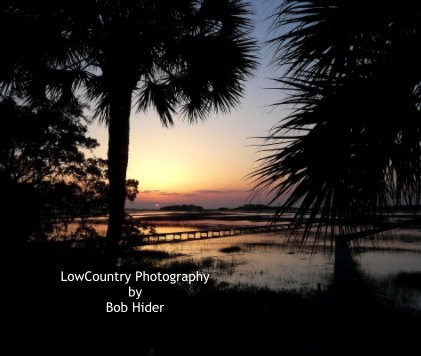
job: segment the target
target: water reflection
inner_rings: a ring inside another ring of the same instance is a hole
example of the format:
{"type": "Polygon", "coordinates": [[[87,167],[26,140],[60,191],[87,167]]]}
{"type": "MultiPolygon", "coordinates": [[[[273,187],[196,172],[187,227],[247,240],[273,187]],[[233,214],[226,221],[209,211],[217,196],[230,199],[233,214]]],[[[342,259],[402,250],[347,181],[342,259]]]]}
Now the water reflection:
{"type": "MultiPolygon", "coordinates": [[[[144,246],[142,250],[166,252],[170,256],[177,256],[155,261],[157,267],[186,262],[193,261],[202,266],[204,260],[214,262],[205,264],[206,268],[216,281],[230,284],[276,290],[296,290],[304,292],[319,288],[324,289],[328,288],[332,282],[334,268],[334,258],[330,246],[317,245],[315,249],[311,246],[302,251],[291,246],[284,248],[285,236],[270,234],[256,234],[185,242],[181,243],[144,246]]],[[[394,298],[398,304],[407,303],[421,310],[421,292],[415,288],[398,286],[394,281],[401,273],[421,273],[421,240],[419,231],[415,230],[386,232],[374,241],[363,241],[351,246],[351,254],[360,272],[368,278],[385,298],[394,298]]]]}
{"type": "MultiPolygon", "coordinates": [[[[187,241],[185,242],[143,246],[139,249],[150,253],[150,263],[159,266],[171,267],[177,264],[188,264],[212,273],[213,279],[220,283],[275,290],[294,290],[304,292],[316,289],[328,289],[334,281],[335,257],[331,246],[320,243],[313,245],[310,240],[309,247],[304,249],[290,244],[285,248],[286,236],[279,233],[275,235],[266,233],[187,241]]],[[[409,303],[421,310],[421,236],[420,229],[413,228],[390,231],[369,239],[368,238],[352,243],[350,249],[352,260],[357,268],[384,297],[399,304],[409,303]],[[401,279],[403,274],[408,275],[404,284],[395,282],[401,279]]],[[[140,212],[133,215],[155,226],[157,234],[192,231],[226,226],[255,225],[266,225],[270,220],[272,214],[242,213],[232,212],[226,213],[214,212],[196,213],[140,212]]],[[[99,234],[106,234],[105,218],[99,217],[91,220],[99,234]]]]}

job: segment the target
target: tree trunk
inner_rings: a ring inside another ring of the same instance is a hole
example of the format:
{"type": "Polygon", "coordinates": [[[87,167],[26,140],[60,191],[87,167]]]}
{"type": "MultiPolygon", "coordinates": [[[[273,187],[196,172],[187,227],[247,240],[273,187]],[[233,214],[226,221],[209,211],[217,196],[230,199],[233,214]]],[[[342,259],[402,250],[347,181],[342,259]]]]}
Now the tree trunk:
{"type": "Polygon", "coordinates": [[[335,250],[334,273],[334,278],[333,282],[335,287],[349,287],[356,278],[358,276],[358,272],[356,264],[352,257],[350,248],[346,239],[344,235],[340,236],[336,236],[335,243],[335,250]]]}
{"type": "Polygon", "coordinates": [[[108,156],[109,200],[109,217],[108,228],[106,238],[106,257],[109,264],[115,265],[117,261],[119,246],[122,236],[125,213],[125,205],[126,193],[125,189],[126,173],[128,163],[129,141],[129,132],[131,104],[131,89],[124,90],[120,85],[116,85],[117,90],[111,93],[110,107],[108,127],[109,131],[108,156]]]}

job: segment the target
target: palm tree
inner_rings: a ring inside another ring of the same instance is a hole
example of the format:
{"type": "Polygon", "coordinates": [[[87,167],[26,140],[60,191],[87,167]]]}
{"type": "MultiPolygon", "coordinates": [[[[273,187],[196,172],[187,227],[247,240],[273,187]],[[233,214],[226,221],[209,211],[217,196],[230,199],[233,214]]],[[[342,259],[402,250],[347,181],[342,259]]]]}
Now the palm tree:
{"type": "Polygon", "coordinates": [[[269,189],[275,195],[271,203],[279,202],[279,214],[292,207],[298,207],[295,219],[296,227],[305,224],[304,243],[312,226],[318,226],[317,235],[333,235],[338,229],[353,231],[359,226],[373,225],[384,208],[395,203],[419,203],[421,183],[421,75],[420,67],[421,19],[421,4],[406,0],[397,7],[395,3],[376,0],[371,1],[311,0],[285,0],[274,18],[274,27],[279,29],[279,35],[270,41],[275,48],[275,64],[284,69],[285,74],[277,80],[288,93],[286,98],[278,104],[291,108],[290,113],[271,132],[263,146],[265,155],[256,171],[252,173],[257,191],[269,189]]]}
{"type": "MultiPolygon", "coordinates": [[[[163,0],[108,0],[102,1],[88,0],[83,3],[84,11],[81,15],[78,4],[66,1],[49,9],[50,30],[60,38],[51,40],[55,45],[41,52],[41,56],[25,63],[26,57],[11,69],[12,75],[1,77],[3,88],[17,80],[24,81],[27,99],[34,101],[47,96],[56,100],[64,100],[83,90],[87,99],[95,108],[95,117],[107,123],[109,134],[108,160],[109,194],[109,222],[107,238],[112,251],[121,239],[124,216],[126,170],[128,161],[129,137],[129,120],[133,102],[139,112],[155,108],[164,126],[172,125],[174,115],[179,113],[192,122],[205,119],[212,110],[225,113],[238,103],[243,93],[243,82],[250,74],[255,65],[254,51],[256,43],[249,37],[250,27],[248,7],[240,0],[167,1],[163,0]],[[38,88],[35,96],[31,88],[38,88]]],[[[16,17],[16,11],[9,11],[9,15],[16,17]]],[[[30,21],[41,17],[29,16],[30,21]]]]}

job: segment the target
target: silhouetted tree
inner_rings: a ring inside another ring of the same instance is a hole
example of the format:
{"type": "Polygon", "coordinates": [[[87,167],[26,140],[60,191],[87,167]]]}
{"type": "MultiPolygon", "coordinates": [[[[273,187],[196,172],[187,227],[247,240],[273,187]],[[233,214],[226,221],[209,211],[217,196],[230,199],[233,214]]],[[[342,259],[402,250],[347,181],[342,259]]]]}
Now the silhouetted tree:
{"type": "MultiPolygon", "coordinates": [[[[98,141],[87,136],[87,129],[82,112],[84,108],[74,102],[72,107],[53,104],[34,110],[25,105],[16,103],[12,97],[0,99],[0,170],[2,205],[3,216],[7,215],[11,228],[17,230],[22,215],[20,210],[25,206],[30,214],[25,214],[26,233],[12,234],[26,237],[32,232],[38,223],[43,222],[38,231],[44,237],[53,220],[65,223],[77,217],[91,216],[93,214],[104,214],[107,210],[109,189],[106,160],[95,158],[86,158],[85,152],[93,149],[98,146],[98,141]]],[[[126,182],[126,198],[132,201],[137,197],[139,181],[129,178],[126,182]]]]}
{"type": "MultiPolygon", "coordinates": [[[[35,104],[46,100],[71,101],[75,90],[80,88],[85,90],[86,97],[95,107],[95,116],[107,123],[109,128],[108,175],[110,184],[109,199],[109,224],[107,236],[111,250],[115,250],[121,235],[124,214],[125,184],[129,142],[129,121],[133,97],[138,111],[147,111],[151,106],[155,108],[165,126],[173,125],[173,116],[178,112],[192,122],[205,119],[211,111],[228,112],[239,100],[243,92],[242,81],[249,75],[255,64],[253,55],[254,43],[249,36],[250,27],[247,8],[241,0],[204,0],[200,1],[136,0],[98,1],[88,0],[81,2],[75,1],[49,2],[45,10],[38,6],[11,2],[3,6],[3,19],[10,34],[18,23],[20,32],[25,29],[34,33],[23,32],[36,43],[30,44],[27,49],[16,46],[13,42],[9,44],[13,51],[4,63],[4,73],[0,77],[3,89],[19,86],[24,92],[25,99],[35,104]]],[[[29,43],[26,37],[20,45],[29,43]]]]}
{"type": "Polygon", "coordinates": [[[79,174],[83,171],[80,166],[86,162],[85,155],[81,150],[92,150],[98,146],[98,142],[94,139],[87,137],[87,127],[83,123],[82,107],[77,105],[62,107],[61,105],[53,104],[35,110],[23,104],[18,105],[12,97],[0,99],[0,171],[10,179],[18,183],[28,183],[38,186],[45,182],[57,182],[79,174]]]}
{"type": "Polygon", "coordinates": [[[136,197],[139,192],[138,189],[139,181],[132,179],[127,179],[126,182],[126,196],[130,201],[134,201],[136,197]]]}
{"type": "Polygon", "coordinates": [[[409,204],[419,202],[421,182],[421,73],[420,69],[421,19],[421,6],[419,2],[405,1],[398,3],[376,0],[371,1],[311,0],[285,0],[274,18],[274,25],[280,32],[271,42],[275,49],[275,64],[283,69],[285,74],[277,80],[288,94],[278,105],[290,108],[290,113],[272,131],[262,149],[266,154],[259,167],[252,175],[256,181],[256,189],[271,190],[274,194],[273,201],[283,205],[278,211],[279,215],[290,207],[299,206],[294,220],[298,226],[305,222],[307,232],[317,222],[319,233],[334,233],[337,227],[353,230],[357,226],[374,224],[385,206],[404,202],[409,204]]]}
{"type": "Polygon", "coordinates": [[[108,192],[108,183],[106,175],[106,161],[94,158],[86,158],[84,151],[93,149],[98,145],[97,141],[86,136],[87,128],[83,123],[82,108],[78,105],[63,107],[57,105],[45,106],[41,109],[34,110],[22,104],[17,104],[11,97],[0,100],[0,170],[1,214],[6,222],[6,236],[26,238],[38,227],[47,227],[56,214],[60,214],[63,218],[83,215],[104,211],[108,192]]]}

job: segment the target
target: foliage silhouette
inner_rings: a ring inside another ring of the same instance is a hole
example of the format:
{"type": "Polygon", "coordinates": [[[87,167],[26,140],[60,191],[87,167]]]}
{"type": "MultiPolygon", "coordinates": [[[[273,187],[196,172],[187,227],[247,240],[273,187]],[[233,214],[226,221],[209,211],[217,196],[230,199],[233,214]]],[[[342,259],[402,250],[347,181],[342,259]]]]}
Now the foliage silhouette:
{"type": "Polygon", "coordinates": [[[97,141],[86,136],[87,129],[83,122],[82,107],[76,105],[64,107],[55,104],[34,110],[22,104],[18,104],[10,97],[0,100],[1,133],[0,148],[0,171],[2,203],[2,216],[6,218],[6,235],[11,237],[16,235],[24,240],[37,229],[39,237],[51,230],[51,224],[59,214],[63,222],[76,216],[105,212],[108,190],[108,184],[106,174],[106,161],[94,158],[86,158],[84,151],[89,151],[98,145],[97,141]],[[22,207],[27,208],[28,213],[22,213],[22,207]],[[21,218],[25,218],[25,224],[20,223],[21,218]],[[21,225],[28,226],[23,230],[21,225]]]}
{"type": "MultiPolygon", "coordinates": [[[[87,132],[86,121],[82,113],[82,107],[74,102],[72,106],[65,106],[55,103],[35,110],[25,105],[16,103],[11,96],[0,101],[1,132],[0,137],[0,166],[2,205],[3,216],[9,216],[6,220],[10,226],[9,235],[17,235],[25,239],[36,230],[39,237],[45,237],[52,229],[53,224],[59,230],[67,231],[67,223],[78,217],[81,225],[73,235],[82,236],[95,236],[97,232],[83,219],[94,214],[106,214],[109,188],[107,173],[107,165],[105,160],[96,158],[86,158],[85,152],[99,146],[96,140],[86,136],[87,132]],[[28,207],[29,214],[25,218],[27,227],[20,232],[18,220],[22,218],[20,211],[22,206],[28,207]]],[[[126,198],[133,201],[138,193],[138,180],[128,179],[126,183],[126,198]]]]}
{"type": "Polygon", "coordinates": [[[174,205],[164,206],[159,209],[162,211],[191,211],[191,212],[195,211],[197,212],[202,211],[205,209],[201,206],[200,206],[189,204],[184,204],[180,205],[174,205]]]}
{"type": "Polygon", "coordinates": [[[242,81],[250,74],[255,65],[254,51],[255,43],[250,37],[249,11],[241,0],[207,0],[199,1],[137,0],[101,1],[88,0],[83,2],[77,1],[48,2],[48,6],[42,7],[19,2],[5,2],[2,13],[3,27],[16,38],[5,42],[6,53],[10,53],[3,61],[0,77],[3,93],[18,88],[25,100],[33,105],[44,105],[46,101],[53,100],[67,103],[75,100],[74,94],[83,92],[86,99],[94,105],[94,117],[106,122],[109,130],[108,164],[110,215],[107,237],[110,245],[110,250],[114,250],[120,240],[124,215],[125,184],[129,142],[129,120],[133,99],[138,111],[146,111],[151,107],[155,108],[164,126],[173,125],[173,115],[179,113],[192,122],[205,119],[212,110],[225,113],[237,104],[243,93],[242,81]]]}
{"type": "Polygon", "coordinates": [[[274,17],[274,27],[281,31],[270,42],[275,48],[274,63],[286,72],[275,81],[287,92],[286,98],[274,104],[289,108],[289,114],[271,131],[262,147],[265,156],[260,160],[260,166],[250,175],[256,184],[256,193],[267,189],[275,195],[270,203],[279,202],[278,215],[293,207],[298,207],[295,217],[296,228],[305,224],[304,241],[313,226],[317,226],[318,236],[327,236],[339,232],[349,232],[378,223],[385,206],[418,203],[420,198],[421,140],[421,73],[419,68],[421,35],[421,6],[418,2],[405,1],[396,7],[394,3],[375,0],[371,2],[330,0],[318,1],[286,0],[274,17]]]}

